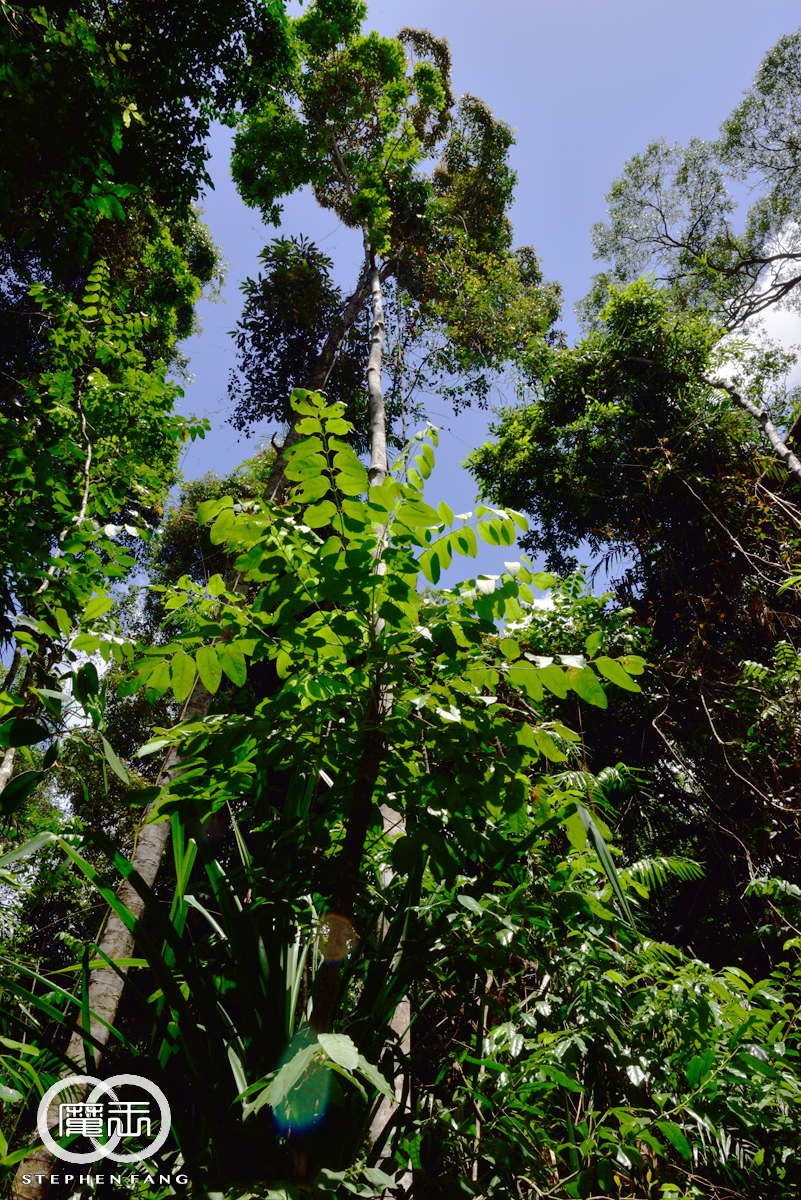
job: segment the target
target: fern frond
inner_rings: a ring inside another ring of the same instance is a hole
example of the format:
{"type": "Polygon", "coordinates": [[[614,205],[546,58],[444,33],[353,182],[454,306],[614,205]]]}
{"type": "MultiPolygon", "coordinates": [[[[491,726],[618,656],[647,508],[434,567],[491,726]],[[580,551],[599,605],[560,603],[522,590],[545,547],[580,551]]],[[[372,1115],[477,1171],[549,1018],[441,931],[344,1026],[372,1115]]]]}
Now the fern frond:
{"type": "Polygon", "coordinates": [[[665,883],[669,876],[686,881],[702,878],[704,873],[702,865],[686,858],[675,856],[659,856],[642,859],[622,869],[620,873],[623,878],[643,885],[650,890],[665,883]]]}

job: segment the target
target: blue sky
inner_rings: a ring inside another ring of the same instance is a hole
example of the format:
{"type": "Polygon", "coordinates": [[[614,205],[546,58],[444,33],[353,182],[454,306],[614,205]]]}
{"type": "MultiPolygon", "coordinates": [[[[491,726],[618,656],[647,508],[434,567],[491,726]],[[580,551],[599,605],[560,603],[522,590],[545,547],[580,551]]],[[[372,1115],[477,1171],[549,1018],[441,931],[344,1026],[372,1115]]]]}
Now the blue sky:
{"type": "MultiPolygon", "coordinates": [[[[604,195],[626,160],[656,136],[685,143],[692,135],[713,139],[721,122],[749,84],[762,57],[783,33],[794,32],[801,18],[797,4],[782,0],[674,0],[668,5],[647,0],[562,0],[559,4],[517,0],[398,0],[397,4],[379,0],[369,6],[367,26],[390,36],[404,25],[423,26],[448,38],[453,56],[454,90],[479,95],[517,131],[511,159],[519,177],[513,217],[516,243],[536,246],[547,278],[560,280],[564,290],[563,326],[572,338],[577,331],[572,306],[583,296],[598,265],[592,262],[589,226],[605,216],[604,195]]],[[[257,272],[257,253],[276,231],[263,226],[257,213],[244,207],[228,175],[231,132],[218,128],[213,136],[211,172],[216,188],[204,198],[205,218],[230,264],[223,305],[201,304],[202,333],[186,345],[193,377],[181,409],[209,417],[214,432],[187,450],[182,469],[190,479],[208,470],[227,471],[254,452],[256,442],[243,442],[228,424],[227,375],[235,360],[230,333],[239,315],[241,279],[257,272]]],[[[469,410],[456,420],[442,408],[439,462],[428,488],[430,500],[446,499],[455,512],[473,508],[476,486],[460,465],[469,450],[486,440],[488,414],[469,410]]],[[[319,209],[309,194],[298,194],[287,199],[280,233],[308,235],[335,260],[337,281],[349,291],[357,278],[361,238],[338,225],[336,217],[319,209]]],[[[461,573],[500,572],[500,560],[514,555],[485,548],[477,567],[461,573]]],[[[787,313],[775,325],[785,339],[801,341],[801,321],[787,313]]]]}

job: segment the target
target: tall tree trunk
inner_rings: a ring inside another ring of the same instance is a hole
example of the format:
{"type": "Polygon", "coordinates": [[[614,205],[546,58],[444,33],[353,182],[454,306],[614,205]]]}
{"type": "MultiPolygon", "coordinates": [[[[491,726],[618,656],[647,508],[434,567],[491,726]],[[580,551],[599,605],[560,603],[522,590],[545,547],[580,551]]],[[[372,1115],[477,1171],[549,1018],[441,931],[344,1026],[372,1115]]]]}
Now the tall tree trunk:
{"type": "MultiPolygon", "coordinates": [[[[337,890],[326,938],[322,946],[324,960],[318,973],[311,1024],[319,1032],[330,1030],[333,1019],[342,961],[343,937],[347,937],[358,887],[359,872],[376,785],[386,749],[383,723],[392,706],[392,696],[377,678],[369,703],[361,762],[355,779],[346,834],[340,855],[337,890]],[[325,954],[330,941],[331,954],[325,954]]],[[[372,264],[369,273],[371,303],[370,348],[367,371],[370,444],[369,482],[371,486],[380,486],[385,481],[388,470],[386,413],[381,380],[385,340],[382,282],[385,274],[372,264]]],[[[390,1028],[403,1053],[409,1056],[411,1012],[408,997],[398,1004],[390,1021],[390,1028]]],[[[382,1135],[396,1107],[389,1099],[383,1099],[371,1124],[369,1139],[372,1145],[382,1135]]],[[[401,836],[406,830],[402,815],[383,804],[381,810],[384,832],[389,836],[401,836]]],[[[397,1075],[394,1084],[396,1104],[402,1101],[403,1076],[397,1075]]],[[[381,539],[376,552],[376,573],[384,572],[381,539]]],[[[382,873],[382,886],[388,886],[393,875],[388,866],[382,873]]],[[[407,1172],[400,1180],[400,1186],[408,1188],[412,1181],[407,1172]]],[[[380,634],[384,622],[377,619],[375,633],[380,634]]],[[[369,249],[366,245],[366,259],[370,262],[369,249]]]]}
{"type": "MultiPolygon", "coordinates": [[[[103,1021],[113,1026],[124,987],[124,978],[109,968],[91,970],[88,986],[88,1003],[90,1011],[90,1034],[104,1047],[108,1042],[109,1030],[103,1021]]],[[[148,823],[155,807],[151,804],[145,809],[130,863],[149,887],[153,887],[169,836],[170,822],[148,823]]],[[[49,1189],[54,1157],[45,1147],[40,1147],[21,1161],[16,1174],[13,1191],[18,1200],[43,1200],[49,1189]],[[33,1179],[29,1185],[22,1181],[24,1174],[33,1179]]],[[[98,948],[111,960],[131,958],[135,945],[135,934],[112,911],[108,916],[98,948]]],[[[199,720],[207,714],[211,696],[198,677],[194,688],[182,711],[181,720],[199,720]]],[[[117,890],[117,896],[138,922],[145,902],[125,879],[117,890]]],[[[80,1031],[71,1035],[66,1054],[74,1064],[74,1074],[86,1073],[85,1046],[80,1031]]],[[[171,747],[156,782],[161,787],[167,787],[180,771],[182,761],[176,749],[171,747]]],[[[58,1124],[58,1097],[48,1111],[48,1125],[51,1129],[58,1124]]],[[[74,1095],[74,1101],[79,1102],[87,1092],[85,1088],[81,1095],[74,1095]]],[[[120,968],[123,977],[127,972],[127,968],[120,968]]]]}

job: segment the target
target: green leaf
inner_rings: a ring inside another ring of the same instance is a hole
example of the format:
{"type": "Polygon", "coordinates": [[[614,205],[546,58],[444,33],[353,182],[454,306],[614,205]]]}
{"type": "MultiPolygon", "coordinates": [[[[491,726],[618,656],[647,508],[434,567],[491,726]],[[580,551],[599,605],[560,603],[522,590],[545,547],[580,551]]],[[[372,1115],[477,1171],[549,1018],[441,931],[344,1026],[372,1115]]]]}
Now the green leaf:
{"type": "Polygon", "coordinates": [[[359,1053],[356,1046],[350,1037],[344,1034],[318,1034],[318,1042],[325,1052],[333,1061],[347,1070],[355,1070],[359,1062],[359,1053]]]}
{"type": "Polygon", "coordinates": [[[43,724],[30,718],[21,717],[8,720],[0,728],[0,746],[17,748],[37,744],[50,737],[50,732],[43,724]]]}
{"type": "Polygon", "coordinates": [[[441,572],[441,567],[439,556],[433,552],[433,548],[429,548],[420,556],[419,563],[420,568],[424,575],[432,584],[436,584],[439,580],[441,572]]]}
{"type": "Polygon", "coordinates": [[[390,1188],[394,1188],[396,1181],[394,1176],[390,1176],[381,1170],[375,1167],[364,1167],[362,1173],[369,1183],[383,1191],[390,1188]]]}
{"type": "Polygon", "coordinates": [[[695,1088],[707,1078],[711,1071],[714,1064],[714,1052],[708,1048],[703,1054],[695,1056],[690,1062],[686,1069],[686,1075],[691,1087],[695,1088]]]}
{"type": "Polygon", "coordinates": [[[453,549],[462,556],[475,558],[478,552],[477,541],[474,530],[470,526],[466,526],[460,529],[452,531],[449,535],[450,542],[453,549]]]}
{"type": "Polygon", "coordinates": [[[630,908],[617,871],[606,843],[592,815],[585,806],[577,802],[576,809],[589,836],[592,840],[595,850],[621,908],[632,928],[636,928],[630,908]]]}
{"type": "MultiPolygon", "coordinates": [[[[9,1103],[17,1103],[23,1099],[22,1093],[1,1083],[0,1084],[0,1099],[9,1103]]],[[[5,1154],[5,1149],[2,1153],[5,1154]]]]}
{"type": "Polygon", "coordinates": [[[593,664],[603,676],[621,688],[634,692],[641,692],[641,687],[631,677],[621,665],[619,661],[614,660],[606,656],[601,656],[594,660],[593,664]]]}
{"type": "Polygon", "coordinates": [[[587,651],[587,657],[592,658],[596,654],[604,635],[603,630],[596,630],[585,639],[585,647],[587,651]]]}
{"type": "Polygon", "coordinates": [[[537,669],[537,676],[545,687],[560,699],[567,698],[568,682],[564,671],[554,664],[537,669]]]}
{"type": "Polygon", "coordinates": [[[36,771],[27,771],[14,776],[0,795],[0,812],[4,816],[9,816],[19,808],[31,794],[43,777],[43,773],[36,771]]]}
{"type": "Polygon", "coordinates": [[[355,464],[348,469],[340,472],[335,477],[335,485],[340,493],[350,496],[356,496],[368,492],[369,482],[366,469],[360,464],[355,464]]]}
{"type": "Polygon", "coordinates": [[[545,591],[554,587],[558,583],[558,579],[554,574],[543,572],[539,572],[532,575],[531,579],[526,582],[531,582],[540,591],[545,591]]]}
{"type": "Polygon", "coordinates": [[[607,698],[594,672],[589,667],[581,670],[571,669],[566,676],[570,686],[583,700],[600,708],[607,708],[607,698]]]}
{"type": "Polygon", "coordinates": [[[107,596],[95,596],[89,602],[83,612],[83,620],[87,622],[91,621],[107,612],[112,608],[113,602],[112,598],[107,596]]]}
{"type": "Polygon", "coordinates": [[[205,501],[198,506],[197,515],[198,524],[205,524],[214,518],[225,509],[232,509],[234,502],[231,496],[225,496],[220,499],[205,501]]]}
{"type": "Polygon", "coordinates": [[[647,664],[645,659],[637,655],[623,655],[617,660],[624,669],[631,675],[638,675],[643,673],[647,664]]]}
{"type": "Polygon", "coordinates": [[[329,500],[323,500],[322,502],[312,505],[305,509],[303,516],[303,522],[310,528],[315,529],[323,527],[330,524],[337,511],[335,504],[329,500]]]}
{"type": "Polygon", "coordinates": [[[541,678],[542,672],[531,664],[519,663],[510,667],[507,673],[507,677],[512,685],[524,691],[526,695],[537,701],[542,699],[543,691],[541,678]]]}
{"type": "Polygon", "coordinates": [[[221,668],[232,682],[239,687],[243,686],[247,680],[247,668],[243,648],[239,642],[230,642],[218,647],[218,655],[221,668]]]}
{"type": "Polygon", "coordinates": [[[169,666],[166,660],[159,661],[148,676],[146,681],[147,697],[150,702],[161,698],[167,690],[170,685],[170,677],[169,666]]]}
{"type": "Polygon", "coordinates": [[[370,1063],[359,1053],[358,1064],[358,1071],[383,1095],[394,1102],[395,1098],[393,1091],[387,1081],[374,1065],[370,1063]]]}
{"type": "Polygon", "coordinates": [[[130,782],[128,774],[126,770],[108,741],[105,736],[101,734],[105,757],[115,774],[126,784],[130,782]]]}
{"type": "Polygon", "coordinates": [[[519,658],[521,653],[519,644],[515,639],[506,637],[500,640],[500,648],[501,652],[507,659],[512,660],[519,658]]]}
{"type": "Polygon", "coordinates": [[[196,659],[197,669],[203,684],[212,696],[218,690],[222,675],[222,670],[216,648],[212,646],[201,646],[197,652],[196,659]]]}
{"type": "Polygon", "coordinates": [[[692,1152],[690,1144],[688,1140],[680,1128],[672,1122],[661,1119],[656,1119],[655,1124],[673,1146],[684,1158],[688,1160],[692,1158],[692,1152]]]}
{"type": "Polygon", "coordinates": [[[181,650],[174,655],[170,664],[170,674],[172,689],[177,701],[181,703],[186,700],[191,693],[196,675],[195,663],[191,656],[181,650]]]}
{"type": "Polygon", "coordinates": [[[545,730],[539,728],[534,730],[534,736],[538,747],[547,760],[555,762],[562,762],[567,760],[567,755],[560,751],[550,736],[545,730]]]}
{"type": "Polygon", "coordinates": [[[430,506],[421,500],[407,500],[399,505],[396,514],[396,519],[402,524],[410,528],[429,527],[440,523],[439,514],[430,506]]]}
{"type": "MultiPolygon", "coordinates": [[[[59,841],[58,835],[48,831],[43,831],[29,841],[0,857],[0,868],[6,868],[15,862],[36,852],[44,846],[59,841]]],[[[10,783],[3,793],[3,798],[12,785],[10,783]]]]}
{"type": "Polygon", "coordinates": [[[216,597],[222,595],[225,591],[225,582],[220,574],[215,574],[207,581],[206,588],[210,595],[216,597]]]}
{"type": "Polygon", "coordinates": [[[443,501],[439,503],[437,511],[440,519],[444,524],[451,526],[454,521],[454,516],[453,512],[447,504],[443,501]]]}
{"type": "Polygon", "coordinates": [[[331,489],[331,485],[327,476],[319,475],[306,481],[291,491],[291,498],[295,501],[302,504],[313,503],[321,500],[331,489]]]}

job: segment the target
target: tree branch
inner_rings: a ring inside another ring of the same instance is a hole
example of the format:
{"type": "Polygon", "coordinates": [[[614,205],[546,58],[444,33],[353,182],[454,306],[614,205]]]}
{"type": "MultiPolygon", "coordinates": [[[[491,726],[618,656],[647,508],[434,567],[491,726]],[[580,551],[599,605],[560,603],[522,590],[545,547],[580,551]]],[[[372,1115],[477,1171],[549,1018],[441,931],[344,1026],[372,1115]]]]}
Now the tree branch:
{"type": "Polygon", "coordinates": [[[703,382],[714,389],[726,392],[735,403],[760,423],[776,455],[785,465],[788,471],[801,483],[801,462],[781,438],[775,426],[764,409],[759,407],[738,392],[737,389],[723,380],[700,376],[703,382]]]}

